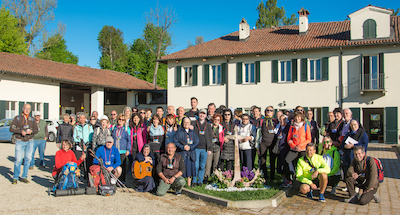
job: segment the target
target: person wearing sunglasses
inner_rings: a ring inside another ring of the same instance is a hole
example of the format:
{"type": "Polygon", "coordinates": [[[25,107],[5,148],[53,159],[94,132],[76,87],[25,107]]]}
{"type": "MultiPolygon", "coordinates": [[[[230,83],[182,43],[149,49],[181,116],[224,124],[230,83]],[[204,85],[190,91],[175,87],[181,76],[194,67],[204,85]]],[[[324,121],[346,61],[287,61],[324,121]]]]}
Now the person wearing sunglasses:
{"type": "Polygon", "coordinates": [[[331,170],[329,174],[328,172],[328,186],[332,186],[331,193],[332,194],[336,194],[336,189],[341,178],[340,169],[340,155],[336,147],[332,145],[331,137],[327,136],[326,135],[323,139],[323,148],[322,153],[321,153],[327,164],[330,168],[331,170]]]}
{"type": "Polygon", "coordinates": [[[223,113],[223,122],[221,123],[224,128],[224,142],[221,148],[221,159],[219,168],[223,171],[225,170],[225,166],[226,166],[226,170],[233,170],[233,164],[235,153],[235,149],[234,140],[232,139],[227,139],[226,136],[229,135],[235,135],[235,125],[232,120],[232,111],[229,109],[225,109],[223,113]]]}
{"type": "Polygon", "coordinates": [[[249,170],[252,170],[256,153],[255,144],[256,130],[254,126],[250,123],[250,116],[246,113],[245,112],[242,116],[242,120],[240,125],[236,127],[238,127],[238,134],[242,136],[246,136],[246,138],[239,141],[239,148],[240,158],[242,165],[242,166],[246,166],[249,170]]]}
{"type": "Polygon", "coordinates": [[[333,112],[335,116],[335,118],[334,122],[330,123],[326,132],[326,136],[330,136],[333,142],[333,145],[339,148],[341,140],[339,139],[342,133],[341,131],[342,131],[344,124],[343,118],[342,115],[342,109],[340,108],[335,108],[333,112]]]}
{"type": "Polygon", "coordinates": [[[211,119],[212,123],[212,141],[211,154],[208,155],[205,169],[206,177],[208,178],[214,171],[218,166],[221,150],[223,146],[224,141],[224,137],[223,126],[220,124],[222,120],[222,115],[218,113],[215,113],[211,119]]]}
{"type": "Polygon", "coordinates": [[[319,151],[319,126],[317,122],[313,119],[313,110],[308,110],[306,114],[307,119],[309,123],[310,129],[311,127],[312,143],[316,144],[317,150],[318,153],[319,151]]]}
{"type": "MultiPolygon", "coordinates": [[[[278,123],[277,119],[273,118],[274,113],[274,109],[272,106],[268,106],[265,110],[265,115],[266,117],[264,121],[262,121],[261,130],[261,140],[260,145],[258,149],[258,153],[260,161],[260,167],[264,174],[264,179],[268,180],[266,163],[267,157],[267,151],[269,151],[270,163],[271,169],[270,167],[269,182],[274,180],[276,165],[276,161],[277,155],[274,153],[272,151],[276,143],[276,136],[277,130],[276,128],[278,123]]],[[[255,108],[253,112],[257,113],[257,108],[255,108]]]]}

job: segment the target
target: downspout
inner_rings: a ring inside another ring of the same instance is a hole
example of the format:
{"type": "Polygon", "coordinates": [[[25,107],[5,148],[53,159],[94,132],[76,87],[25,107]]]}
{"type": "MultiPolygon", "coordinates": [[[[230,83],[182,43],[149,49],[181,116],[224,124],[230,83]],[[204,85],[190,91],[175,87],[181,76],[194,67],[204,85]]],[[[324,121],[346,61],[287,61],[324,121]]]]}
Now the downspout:
{"type": "Polygon", "coordinates": [[[226,99],[225,105],[228,109],[229,107],[229,85],[228,87],[229,83],[229,79],[228,76],[229,72],[228,67],[229,60],[227,56],[224,56],[224,57],[226,60],[226,82],[225,86],[226,84],[225,89],[226,87],[225,91],[226,89],[225,98],[226,96],[225,100],[226,99]]]}
{"type": "Polygon", "coordinates": [[[340,108],[343,108],[343,85],[342,76],[343,78],[342,69],[342,47],[340,47],[339,62],[339,99],[338,103],[340,108]]]}

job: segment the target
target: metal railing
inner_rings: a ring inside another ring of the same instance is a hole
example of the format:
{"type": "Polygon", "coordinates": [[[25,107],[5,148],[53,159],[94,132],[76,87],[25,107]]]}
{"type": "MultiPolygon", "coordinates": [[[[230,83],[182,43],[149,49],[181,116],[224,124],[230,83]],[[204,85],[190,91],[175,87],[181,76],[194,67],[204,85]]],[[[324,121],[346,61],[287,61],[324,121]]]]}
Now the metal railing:
{"type": "Polygon", "coordinates": [[[364,74],[362,75],[361,86],[361,90],[378,90],[376,91],[385,90],[384,81],[385,74],[383,73],[379,73],[377,74],[372,74],[374,75],[368,74],[364,74]]]}

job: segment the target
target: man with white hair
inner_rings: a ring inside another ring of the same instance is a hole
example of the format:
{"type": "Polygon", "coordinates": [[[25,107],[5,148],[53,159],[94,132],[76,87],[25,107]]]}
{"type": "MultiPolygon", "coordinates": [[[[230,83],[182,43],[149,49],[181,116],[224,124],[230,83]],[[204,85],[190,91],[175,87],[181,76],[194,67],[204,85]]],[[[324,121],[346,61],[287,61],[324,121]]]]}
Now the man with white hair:
{"type": "Polygon", "coordinates": [[[10,132],[14,133],[16,140],[15,150],[15,154],[14,171],[12,184],[17,184],[18,178],[21,182],[28,183],[27,177],[30,164],[32,158],[33,146],[33,138],[36,133],[38,133],[38,129],[37,124],[33,118],[29,115],[31,111],[31,104],[25,104],[22,108],[22,113],[14,118],[10,126],[10,132]],[[20,177],[21,164],[24,159],[24,167],[23,172],[21,177],[20,177]]]}
{"type": "Polygon", "coordinates": [[[352,111],[348,108],[343,110],[344,118],[344,122],[341,135],[342,136],[344,137],[349,131],[350,125],[350,123],[352,119],[352,111]]]}

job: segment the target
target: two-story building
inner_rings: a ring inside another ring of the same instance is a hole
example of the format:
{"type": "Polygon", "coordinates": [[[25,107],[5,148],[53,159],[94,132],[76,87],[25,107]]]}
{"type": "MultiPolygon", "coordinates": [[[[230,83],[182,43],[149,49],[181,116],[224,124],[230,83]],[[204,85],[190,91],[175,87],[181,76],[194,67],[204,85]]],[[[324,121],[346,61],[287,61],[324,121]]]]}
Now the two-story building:
{"type": "Polygon", "coordinates": [[[327,121],[327,113],[336,107],[351,108],[354,118],[359,119],[366,129],[371,141],[390,143],[398,143],[398,114],[400,86],[397,82],[400,78],[399,66],[400,58],[400,16],[390,16],[394,11],[373,6],[368,6],[349,15],[349,21],[309,23],[309,12],[302,8],[299,12],[299,25],[285,26],[251,30],[245,19],[240,22],[238,31],[204,43],[162,57],[161,61],[168,63],[168,104],[190,108],[190,98],[194,96],[198,98],[200,107],[207,107],[208,103],[214,102],[217,106],[223,105],[248,111],[253,104],[264,108],[271,105],[277,110],[292,109],[299,105],[314,111],[315,119],[322,124],[327,121]]]}

